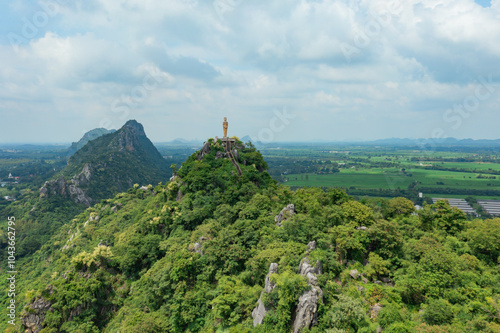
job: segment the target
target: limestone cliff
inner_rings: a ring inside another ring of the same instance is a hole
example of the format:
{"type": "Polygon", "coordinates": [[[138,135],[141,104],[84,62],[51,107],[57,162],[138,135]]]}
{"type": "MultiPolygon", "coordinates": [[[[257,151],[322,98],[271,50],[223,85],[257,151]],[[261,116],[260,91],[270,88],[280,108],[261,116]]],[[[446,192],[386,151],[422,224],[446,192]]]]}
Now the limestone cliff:
{"type": "MultiPolygon", "coordinates": [[[[22,332],[27,333],[36,333],[40,332],[43,328],[43,324],[47,312],[52,310],[52,303],[43,297],[34,297],[31,301],[24,309],[20,315],[21,324],[22,332]]],[[[46,290],[50,296],[53,294],[52,286],[48,286],[46,290]]]]}
{"type": "Polygon", "coordinates": [[[278,264],[273,262],[270,266],[269,271],[266,277],[265,282],[265,288],[262,292],[259,298],[257,307],[252,311],[253,322],[253,326],[255,327],[262,324],[266,315],[269,311],[264,304],[262,300],[263,293],[271,293],[276,286],[276,284],[271,281],[271,274],[274,274],[278,272],[278,264]]]}
{"type": "Polygon", "coordinates": [[[323,293],[317,282],[317,275],[322,274],[322,267],[320,262],[316,262],[314,267],[312,266],[308,255],[316,248],[316,242],[314,241],[308,244],[308,249],[305,256],[300,263],[299,270],[300,274],[308,279],[308,284],[311,288],[302,294],[299,299],[295,314],[295,318],[293,326],[293,332],[296,333],[301,332],[303,329],[311,327],[318,324],[318,306],[320,301],[323,302],[323,293]]]}
{"type": "Polygon", "coordinates": [[[92,198],[87,195],[87,192],[81,188],[86,185],[90,180],[92,175],[91,170],[91,163],[85,164],[85,165],[80,173],[67,180],[61,174],[57,179],[45,182],[45,183],[40,190],[40,198],[46,198],[59,195],[60,196],[70,197],[76,203],[81,203],[90,206],[93,200],[92,198]]]}

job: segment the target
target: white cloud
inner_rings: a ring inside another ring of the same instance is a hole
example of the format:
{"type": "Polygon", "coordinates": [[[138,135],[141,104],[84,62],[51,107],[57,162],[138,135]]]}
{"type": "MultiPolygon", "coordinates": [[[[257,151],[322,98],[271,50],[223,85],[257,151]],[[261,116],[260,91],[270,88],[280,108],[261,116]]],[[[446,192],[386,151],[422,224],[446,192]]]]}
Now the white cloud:
{"type": "MultiPolygon", "coordinates": [[[[21,111],[29,120],[22,126],[26,131],[8,130],[0,140],[37,141],[40,118],[63,130],[46,133],[48,141],[75,141],[83,127],[98,127],[106,118],[115,128],[134,116],[152,129],[147,132],[155,140],[164,141],[178,137],[206,137],[216,135],[206,124],[215,118],[231,114],[240,124],[233,123],[243,135],[256,132],[272,118],[273,110],[286,106],[301,117],[304,131],[297,131],[293,126],[279,135],[282,140],[373,138],[392,136],[417,136],[430,132],[446,110],[472,93],[480,76],[491,76],[498,83],[500,51],[500,0],[493,0],[489,8],[480,7],[471,0],[415,0],[391,3],[384,0],[323,0],[235,2],[235,6],[219,16],[211,1],[181,0],[170,1],[150,0],[77,0],[70,3],[33,38],[15,52],[8,44],[0,45],[0,115],[12,123],[21,111]],[[131,101],[126,113],[114,112],[113,105],[117,99],[137,97],[146,77],[152,73],[162,81],[144,96],[131,101]],[[354,47],[356,51],[349,62],[340,48],[341,43],[354,47]],[[335,124],[336,131],[326,130],[327,124],[335,124]],[[318,126],[318,117],[326,124],[318,126]]],[[[481,102],[481,111],[472,117],[483,119],[484,128],[463,125],[460,131],[449,131],[459,137],[484,137],[498,121],[496,110],[500,86],[494,83],[496,91],[490,99],[481,102]]],[[[27,0],[20,0],[10,9],[19,12],[19,19],[41,9],[27,0]]],[[[2,30],[20,31],[17,25],[2,30]]]]}

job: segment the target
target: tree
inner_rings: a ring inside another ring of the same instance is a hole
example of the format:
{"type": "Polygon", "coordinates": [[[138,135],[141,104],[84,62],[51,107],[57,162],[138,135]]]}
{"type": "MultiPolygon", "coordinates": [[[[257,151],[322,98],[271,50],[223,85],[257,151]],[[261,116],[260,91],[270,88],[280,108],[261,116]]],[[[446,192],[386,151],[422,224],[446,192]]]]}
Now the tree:
{"type": "Polygon", "coordinates": [[[425,322],[430,325],[443,325],[450,324],[454,317],[452,306],[446,300],[442,299],[435,299],[430,301],[425,309],[422,317],[425,322]]]}
{"type": "Polygon", "coordinates": [[[465,222],[467,218],[466,214],[462,212],[462,211],[455,207],[451,207],[448,202],[439,200],[431,206],[436,210],[436,224],[437,228],[445,231],[451,234],[455,234],[462,230],[464,226],[465,222]]]}
{"type": "Polygon", "coordinates": [[[479,255],[487,256],[494,264],[500,256],[500,218],[494,218],[496,219],[483,220],[474,220],[470,228],[463,232],[462,234],[465,239],[469,239],[469,244],[475,251],[479,255]]]}
{"type": "Polygon", "coordinates": [[[369,262],[367,266],[366,265],[367,276],[370,278],[378,278],[383,276],[387,276],[390,272],[389,268],[390,266],[390,262],[383,259],[383,258],[372,252],[369,255],[368,262],[369,262]]]}
{"type": "Polygon", "coordinates": [[[389,258],[396,257],[400,253],[403,243],[403,236],[400,231],[398,226],[394,221],[379,220],[372,225],[368,231],[371,240],[370,249],[383,257],[387,259],[389,258]]]}
{"type": "Polygon", "coordinates": [[[343,210],[346,222],[351,222],[351,221],[355,222],[359,226],[368,226],[372,224],[374,219],[373,216],[373,211],[368,207],[357,201],[349,201],[342,204],[341,206],[343,210]]]}
{"type": "Polygon", "coordinates": [[[342,330],[342,332],[351,331],[357,332],[360,328],[368,326],[369,322],[366,316],[366,312],[361,301],[345,295],[338,295],[338,298],[333,303],[329,310],[324,317],[324,321],[321,326],[325,328],[332,328],[342,330]]]}
{"type": "Polygon", "coordinates": [[[409,200],[403,197],[398,197],[390,199],[388,204],[387,211],[387,215],[390,217],[403,216],[407,216],[415,212],[415,207],[412,201],[409,200]]]}
{"type": "Polygon", "coordinates": [[[351,223],[350,225],[342,225],[332,228],[333,240],[334,245],[335,243],[335,250],[337,253],[341,262],[343,262],[346,260],[355,258],[361,261],[363,257],[365,251],[365,245],[368,241],[368,237],[365,231],[356,230],[351,223]]]}

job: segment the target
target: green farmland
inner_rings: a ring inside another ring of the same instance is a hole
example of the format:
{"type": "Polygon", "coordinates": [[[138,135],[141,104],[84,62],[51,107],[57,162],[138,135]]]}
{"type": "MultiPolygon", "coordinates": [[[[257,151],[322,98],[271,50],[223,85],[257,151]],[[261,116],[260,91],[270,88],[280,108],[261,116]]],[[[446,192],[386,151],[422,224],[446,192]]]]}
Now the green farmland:
{"type": "Polygon", "coordinates": [[[304,147],[284,147],[278,150],[266,150],[264,155],[271,165],[271,171],[276,179],[292,188],[309,187],[320,187],[325,188],[340,187],[355,195],[386,196],[400,195],[415,198],[420,191],[427,197],[434,197],[438,196],[456,198],[472,197],[478,199],[500,199],[500,155],[495,152],[478,150],[471,153],[467,148],[463,151],[455,148],[430,154],[420,151],[394,147],[333,147],[309,148],[308,155],[304,147]]]}
{"type": "Polygon", "coordinates": [[[422,186],[435,188],[437,193],[441,187],[447,187],[469,189],[471,188],[480,189],[500,188],[500,177],[494,180],[490,179],[477,179],[477,174],[458,172],[427,170],[408,170],[406,175],[396,170],[386,170],[374,168],[375,169],[359,169],[355,171],[351,169],[341,169],[339,173],[326,175],[310,174],[294,174],[285,176],[287,185],[301,187],[342,187],[347,188],[351,187],[362,188],[383,189],[406,188],[411,184],[416,181],[422,186]]]}

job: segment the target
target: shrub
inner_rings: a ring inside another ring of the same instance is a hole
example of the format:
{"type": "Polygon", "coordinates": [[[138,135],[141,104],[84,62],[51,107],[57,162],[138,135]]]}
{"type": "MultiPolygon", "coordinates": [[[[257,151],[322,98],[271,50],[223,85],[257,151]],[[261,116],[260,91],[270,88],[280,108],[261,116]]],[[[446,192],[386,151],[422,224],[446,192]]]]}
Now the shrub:
{"type": "Polygon", "coordinates": [[[429,301],[428,305],[425,309],[423,314],[423,318],[424,322],[430,325],[446,325],[451,323],[454,317],[452,306],[446,300],[442,299],[436,299],[429,301]]]}

